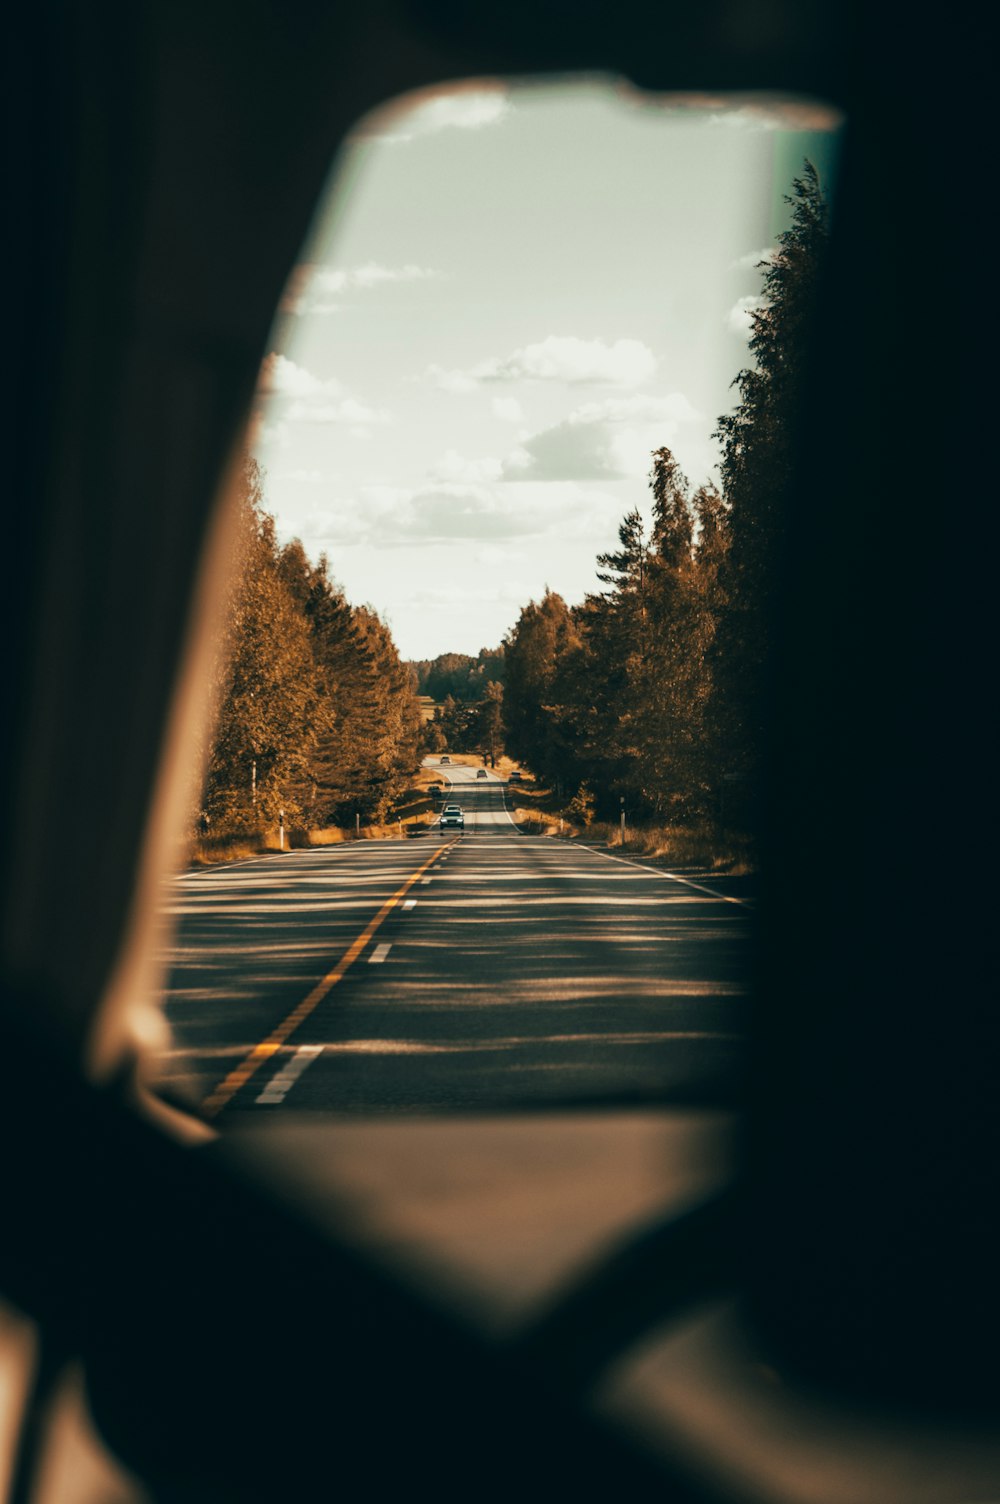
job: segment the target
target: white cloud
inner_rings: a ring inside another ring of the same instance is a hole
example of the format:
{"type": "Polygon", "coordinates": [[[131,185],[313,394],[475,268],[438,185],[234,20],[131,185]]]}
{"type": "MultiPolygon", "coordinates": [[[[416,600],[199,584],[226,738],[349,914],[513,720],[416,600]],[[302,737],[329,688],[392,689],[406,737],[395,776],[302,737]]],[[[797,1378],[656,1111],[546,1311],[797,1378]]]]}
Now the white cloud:
{"type": "Polygon", "coordinates": [[[345,393],[340,383],[334,378],[323,379],[281,354],[272,351],[263,361],[258,379],[258,396],[268,400],[269,410],[260,427],[261,440],[287,448],[288,425],[292,423],[351,425],[357,435],[363,435],[370,425],[380,425],[389,421],[388,413],[370,407],[345,393]],[[270,411],[277,405],[277,414],[270,411]]]}
{"type": "Polygon", "coordinates": [[[289,425],[283,420],[271,421],[263,417],[259,413],[252,416],[248,437],[248,442],[252,451],[259,456],[266,451],[285,451],[291,446],[291,431],[289,425]]]}
{"type": "Polygon", "coordinates": [[[599,339],[585,340],[573,337],[550,336],[543,341],[523,347],[502,360],[486,362],[478,370],[481,379],[487,381],[556,381],[571,384],[605,384],[621,386],[637,386],[653,377],[658,359],[644,343],[631,339],[619,339],[611,345],[599,339]]]}
{"type": "Polygon", "coordinates": [[[312,485],[322,483],[326,478],[320,470],[316,469],[295,468],[290,470],[286,470],[279,473],[281,479],[286,479],[312,485]]]}
{"type": "Polygon", "coordinates": [[[503,421],[518,423],[524,421],[524,413],[520,403],[513,397],[493,397],[491,405],[494,416],[503,421]]]}
{"type": "Polygon", "coordinates": [[[536,550],[548,535],[603,538],[621,509],[617,498],[572,484],[508,484],[498,487],[487,484],[441,481],[428,483],[411,490],[388,487],[362,487],[358,497],[344,499],[305,520],[300,530],[304,539],[314,547],[373,545],[384,547],[474,542],[480,544],[481,564],[491,557],[499,562],[503,555],[489,550],[502,550],[519,541],[536,550]]]}
{"type": "Polygon", "coordinates": [[[727,318],[727,326],[732,333],[741,336],[746,336],[750,334],[753,326],[752,319],[753,313],[767,305],[767,300],[758,293],[746,296],[738,300],[729,311],[727,318]]]}
{"type": "Polygon", "coordinates": [[[503,460],[503,478],[508,481],[571,481],[612,480],[644,477],[649,470],[651,452],[663,445],[674,446],[683,427],[700,421],[701,415],[681,392],[664,397],[636,396],[586,404],[569,415],[566,419],[527,438],[503,460]]]}
{"type": "Polygon", "coordinates": [[[488,457],[469,459],[460,455],[455,449],[449,449],[431,469],[429,473],[430,480],[435,481],[483,483],[494,481],[500,478],[502,466],[499,459],[488,457]]]}
{"type": "Polygon", "coordinates": [[[758,251],[750,252],[734,261],[732,265],[734,269],[757,269],[761,263],[769,263],[774,260],[777,253],[777,247],[771,246],[758,251]]]}
{"type": "Polygon", "coordinates": [[[283,355],[272,351],[263,361],[258,378],[258,392],[262,395],[298,398],[341,393],[340,384],[334,379],[323,380],[283,355]]]}
{"type": "Polygon", "coordinates": [[[459,370],[447,370],[436,364],[431,364],[425,373],[427,381],[437,389],[457,394],[463,394],[472,392],[478,389],[478,383],[472,376],[459,370]]]}
{"type": "Polygon", "coordinates": [[[355,290],[369,290],[386,285],[438,279],[442,273],[410,262],[396,267],[369,261],[354,267],[333,267],[304,263],[295,268],[287,284],[281,307],[282,312],[299,316],[338,312],[343,305],[336,299],[355,290]]]}
{"type": "Polygon", "coordinates": [[[448,129],[478,130],[499,124],[513,112],[508,91],[501,85],[486,85],[479,83],[413,94],[370,116],[355,134],[361,138],[373,138],[385,144],[401,144],[448,129]]]}
{"type": "Polygon", "coordinates": [[[519,348],[507,356],[490,358],[467,370],[445,370],[438,366],[428,368],[427,377],[435,386],[454,392],[469,392],[482,383],[516,382],[555,382],[570,385],[602,385],[624,387],[638,387],[655,376],[658,361],[651,349],[639,340],[623,338],[611,343],[598,339],[586,340],[571,336],[550,335],[544,340],[519,348]]]}
{"type": "Polygon", "coordinates": [[[334,401],[325,400],[320,402],[298,400],[291,403],[285,415],[288,421],[316,424],[340,424],[362,426],[386,424],[390,416],[383,410],[373,409],[353,398],[345,397],[334,401]]]}

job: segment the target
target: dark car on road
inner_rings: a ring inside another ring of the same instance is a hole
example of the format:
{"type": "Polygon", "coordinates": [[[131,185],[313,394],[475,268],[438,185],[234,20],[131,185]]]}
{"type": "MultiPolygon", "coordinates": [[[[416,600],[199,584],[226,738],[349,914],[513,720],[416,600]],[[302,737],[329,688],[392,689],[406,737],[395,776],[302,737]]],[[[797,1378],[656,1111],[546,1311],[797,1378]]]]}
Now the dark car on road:
{"type": "Polygon", "coordinates": [[[487,772],[485,768],[478,768],[476,773],[477,778],[487,778],[487,772]]]}

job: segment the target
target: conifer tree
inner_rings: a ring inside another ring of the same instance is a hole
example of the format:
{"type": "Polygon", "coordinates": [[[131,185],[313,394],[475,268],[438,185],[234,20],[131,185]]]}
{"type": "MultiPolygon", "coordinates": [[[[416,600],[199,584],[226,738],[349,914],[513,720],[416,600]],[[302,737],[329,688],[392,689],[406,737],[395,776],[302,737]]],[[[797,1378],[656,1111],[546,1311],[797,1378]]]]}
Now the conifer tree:
{"type": "Polygon", "coordinates": [[[715,686],[713,702],[714,735],[720,767],[744,782],[752,799],[760,772],[769,666],[774,648],[771,607],[789,504],[808,505],[808,498],[790,496],[793,460],[792,439],[802,386],[807,341],[828,235],[828,212],[815,167],[808,161],[786,200],[792,210],[790,227],[779,236],[776,252],[763,270],[763,303],[753,314],[749,349],[755,361],[735,378],[740,399],[734,411],[720,418],[716,432],[724,447],[720,467],[727,514],[728,545],[717,566],[721,608],[713,655],[715,686]]]}

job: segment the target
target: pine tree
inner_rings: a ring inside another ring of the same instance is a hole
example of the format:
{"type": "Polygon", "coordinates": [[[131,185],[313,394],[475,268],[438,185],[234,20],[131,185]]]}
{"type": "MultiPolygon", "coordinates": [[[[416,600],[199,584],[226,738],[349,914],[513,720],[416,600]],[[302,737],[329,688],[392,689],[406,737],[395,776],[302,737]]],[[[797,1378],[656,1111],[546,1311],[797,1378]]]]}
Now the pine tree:
{"type": "Polygon", "coordinates": [[[228,672],[209,760],[202,803],[215,832],[274,824],[282,807],[289,824],[301,816],[301,794],[308,781],[307,757],[320,699],[308,629],[293,595],[280,571],[273,519],[262,509],[260,471],[255,461],[248,458],[244,470],[244,491],[239,503],[239,567],[231,592],[225,649],[228,672]]]}
{"type": "Polygon", "coordinates": [[[246,461],[239,518],[240,558],[231,593],[226,645],[227,668],[203,796],[203,808],[213,832],[252,831],[274,823],[281,809],[287,825],[382,820],[408,781],[419,760],[421,720],[408,668],[401,662],[387,627],[372,610],[352,607],[330,577],[327,559],[311,564],[299,539],[279,549],[273,519],[264,511],[260,470],[253,460],[246,461]]]}
{"type": "Polygon", "coordinates": [[[815,168],[808,161],[786,200],[792,210],[790,227],[779,236],[776,253],[764,270],[764,302],[753,315],[749,348],[755,364],[741,371],[734,382],[741,397],[734,411],[720,418],[716,433],[724,446],[720,469],[727,513],[727,547],[716,568],[721,612],[712,656],[714,736],[719,767],[744,783],[752,799],[760,773],[769,665],[774,651],[771,606],[789,504],[808,500],[789,496],[793,467],[792,436],[803,384],[806,345],[828,234],[828,211],[815,168]]]}
{"type": "Polygon", "coordinates": [[[504,689],[504,712],[507,745],[511,753],[535,771],[561,786],[570,777],[578,739],[577,728],[567,720],[558,683],[563,664],[580,648],[580,637],[572,614],[561,596],[547,589],[541,602],[531,602],[522,609],[517,623],[504,639],[506,673],[504,689]]]}

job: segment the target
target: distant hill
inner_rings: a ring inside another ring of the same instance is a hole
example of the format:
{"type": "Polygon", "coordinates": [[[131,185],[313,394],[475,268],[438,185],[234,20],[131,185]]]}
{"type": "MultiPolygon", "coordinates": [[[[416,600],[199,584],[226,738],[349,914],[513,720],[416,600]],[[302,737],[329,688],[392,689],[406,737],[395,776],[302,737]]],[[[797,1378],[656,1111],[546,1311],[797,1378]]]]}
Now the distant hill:
{"type": "Polygon", "coordinates": [[[488,681],[504,682],[504,650],[501,646],[494,649],[483,648],[476,657],[455,653],[445,653],[431,660],[409,660],[407,664],[416,693],[438,703],[443,702],[449,695],[459,703],[476,703],[483,699],[488,681]]]}

